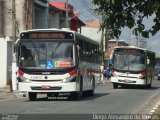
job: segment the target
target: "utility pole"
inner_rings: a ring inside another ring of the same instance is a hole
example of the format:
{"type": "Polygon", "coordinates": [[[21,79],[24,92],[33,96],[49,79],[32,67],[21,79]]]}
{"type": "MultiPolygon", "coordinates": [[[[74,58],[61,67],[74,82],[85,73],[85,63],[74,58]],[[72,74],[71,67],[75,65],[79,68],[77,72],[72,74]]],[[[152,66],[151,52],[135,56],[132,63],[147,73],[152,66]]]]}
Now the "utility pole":
{"type": "Polygon", "coordinates": [[[12,0],[12,43],[13,43],[12,47],[12,51],[14,54],[14,50],[13,47],[14,49],[14,45],[16,38],[16,22],[15,9],[15,0],[12,0]]]}
{"type": "Polygon", "coordinates": [[[15,0],[12,0],[12,74],[11,89],[11,93],[13,90],[17,90],[16,74],[16,57],[14,51],[14,46],[16,39],[16,11],[15,4],[15,0]]]}
{"type": "Polygon", "coordinates": [[[4,12],[3,9],[3,2],[5,1],[1,0],[0,1],[0,17],[1,15],[0,20],[0,36],[1,38],[4,34],[3,33],[3,23],[4,25],[3,20],[4,19],[3,12],[4,12]]]}
{"type": "Polygon", "coordinates": [[[68,0],[66,0],[66,28],[70,27],[68,25],[68,0]]]}
{"type": "Polygon", "coordinates": [[[131,30],[129,28],[129,32],[128,41],[129,45],[131,45],[131,30]]]}
{"type": "Polygon", "coordinates": [[[136,35],[136,41],[137,39],[136,43],[137,41],[137,47],[139,47],[139,33],[137,37],[136,35]]]}

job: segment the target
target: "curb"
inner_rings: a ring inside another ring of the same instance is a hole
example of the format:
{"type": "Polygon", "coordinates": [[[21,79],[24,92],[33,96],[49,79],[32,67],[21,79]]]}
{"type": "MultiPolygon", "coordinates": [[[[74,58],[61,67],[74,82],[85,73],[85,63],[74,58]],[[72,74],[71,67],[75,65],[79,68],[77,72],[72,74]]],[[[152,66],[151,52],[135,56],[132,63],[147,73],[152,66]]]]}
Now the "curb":
{"type": "Polygon", "coordinates": [[[160,100],[159,103],[158,101],[154,107],[153,107],[149,113],[149,119],[147,120],[152,120],[153,115],[156,111],[157,109],[160,105],[160,100]]]}
{"type": "Polygon", "coordinates": [[[0,102],[7,101],[9,101],[23,98],[25,97],[21,95],[16,91],[17,92],[9,92],[8,88],[1,88],[0,91],[0,102]]]}

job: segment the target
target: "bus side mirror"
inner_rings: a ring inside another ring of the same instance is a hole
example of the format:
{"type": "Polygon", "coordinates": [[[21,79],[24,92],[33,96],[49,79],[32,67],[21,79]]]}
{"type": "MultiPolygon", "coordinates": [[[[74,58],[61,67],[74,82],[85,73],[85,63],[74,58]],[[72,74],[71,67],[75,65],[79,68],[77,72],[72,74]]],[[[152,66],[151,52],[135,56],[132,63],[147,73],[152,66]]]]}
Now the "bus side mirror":
{"type": "Polygon", "coordinates": [[[150,59],[147,59],[147,65],[151,64],[150,63],[150,59]]]}
{"type": "Polygon", "coordinates": [[[80,51],[80,47],[81,46],[77,45],[77,50],[80,51]]]}

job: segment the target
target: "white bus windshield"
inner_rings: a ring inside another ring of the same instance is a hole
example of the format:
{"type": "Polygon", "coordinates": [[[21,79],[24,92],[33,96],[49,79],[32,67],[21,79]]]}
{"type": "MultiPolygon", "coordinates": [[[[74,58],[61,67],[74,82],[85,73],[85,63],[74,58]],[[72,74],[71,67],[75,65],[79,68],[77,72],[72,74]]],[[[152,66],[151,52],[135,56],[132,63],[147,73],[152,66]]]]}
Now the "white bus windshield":
{"type": "Polygon", "coordinates": [[[145,63],[146,63],[145,59],[145,55],[127,54],[123,53],[119,54],[121,53],[116,53],[115,55],[114,53],[113,63],[113,67],[118,70],[131,71],[140,71],[144,70],[146,66],[145,63]]]}
{"type": "Polygon", "coordinates": [[[71,67],[75,65],[75,61],[73,56],[75,55],[74,50],[74,46],[73,42],[68,42],[57,41],[53,42],[22,42],[20,46],[20,54],[19,58],[20,66],[23,67],[31,69],[51,69],[62,68],[66,68],[71,67]]]}

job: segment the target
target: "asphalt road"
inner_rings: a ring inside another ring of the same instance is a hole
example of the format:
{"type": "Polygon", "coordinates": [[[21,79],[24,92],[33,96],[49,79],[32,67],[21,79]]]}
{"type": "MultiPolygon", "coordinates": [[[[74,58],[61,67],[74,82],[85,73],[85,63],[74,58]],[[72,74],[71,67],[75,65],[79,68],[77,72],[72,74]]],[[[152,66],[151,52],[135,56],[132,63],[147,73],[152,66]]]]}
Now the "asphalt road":
{"type": "Polygon", "coordinates": [[[58,99],[48,99],[44,96],[39,96],[38,100],[36,101],[28,101],[28,98],[25,98],[16,100],[8,101],[4,101],[0,102],[0,113],[21,114],[141,114],[139,113],[147,114],[157,101],[160,100],[159,97],[160,85],[160,81],[156,80],[153,80],[152,88],[148,89],[140,88],[139,87],[123,88],[113,89],[111,83],[104,84],[97,87],[95,92],[95,96],[89,97],[83,97],[81,98],[77,101],[71,101],[67,99],[62,98],[58,99]]]}

